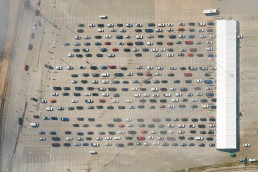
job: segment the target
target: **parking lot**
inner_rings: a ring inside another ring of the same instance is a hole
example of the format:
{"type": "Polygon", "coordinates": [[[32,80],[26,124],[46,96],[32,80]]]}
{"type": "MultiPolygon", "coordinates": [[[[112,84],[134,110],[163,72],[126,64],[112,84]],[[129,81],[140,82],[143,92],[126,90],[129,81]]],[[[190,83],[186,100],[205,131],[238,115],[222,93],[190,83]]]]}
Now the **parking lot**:
{"type": "Polygon", "coordinates": [[[37,132],[38,141],[42,144],[50,144],[54,147],[70,147],[74,146],[99,150],[98,147],[111,146],[121,147],[130,146],[166,146],[215,147],[215,131],[216,123],[215,114],[216,104],[215,69],[214,37],[215,22],[201,22],[159,23],[106,23],[110,20],[103,19],[103,23],[79,23],[75,26],[68,26],[69,30],[77,31],[77,36],[67,38],[59,46],[63,51],[58,57],[54,57],[52,62],[45,65],[45,70],[50,71],[50,90],[44,90],[43,96],[40,101],[40,109],[39,114],[35,114],[31,123],[37,132]],[[65,126],[65,130],[60,130],[60,126],[65,126]]]}

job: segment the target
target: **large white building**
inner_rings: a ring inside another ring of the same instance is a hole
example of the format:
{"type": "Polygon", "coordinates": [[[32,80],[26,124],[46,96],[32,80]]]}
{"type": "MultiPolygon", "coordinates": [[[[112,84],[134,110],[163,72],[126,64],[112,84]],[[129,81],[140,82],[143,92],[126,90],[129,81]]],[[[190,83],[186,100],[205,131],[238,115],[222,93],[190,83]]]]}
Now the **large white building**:
{"type": "Polygon", "coordinates": [[[217,112],[216,116],[217,120],[217,149],[236,149],[237,145],[236,114],[237,116],[236,107],[237,96],[236,83],[236,39],[237,35],[236,34],[236,20],[217,20],[216,33],[217,41],[216,39],[217,62],[217,112]]]}

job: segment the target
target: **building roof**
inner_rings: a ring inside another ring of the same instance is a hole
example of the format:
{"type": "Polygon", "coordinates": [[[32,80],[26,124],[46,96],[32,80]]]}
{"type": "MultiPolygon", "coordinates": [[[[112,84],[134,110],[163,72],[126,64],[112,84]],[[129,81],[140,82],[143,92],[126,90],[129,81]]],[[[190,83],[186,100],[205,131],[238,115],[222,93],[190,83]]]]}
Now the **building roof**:
{"type": "Polygon", "coordinates": [[[217,42],[216,40],[217,62],[217,115],[216,113],[217,121],[217,149],[237,149],[236,124],[236,98],[237,100],[236,93],[236,35],[236,20],[217,20],[216,32],[217,42]]]}

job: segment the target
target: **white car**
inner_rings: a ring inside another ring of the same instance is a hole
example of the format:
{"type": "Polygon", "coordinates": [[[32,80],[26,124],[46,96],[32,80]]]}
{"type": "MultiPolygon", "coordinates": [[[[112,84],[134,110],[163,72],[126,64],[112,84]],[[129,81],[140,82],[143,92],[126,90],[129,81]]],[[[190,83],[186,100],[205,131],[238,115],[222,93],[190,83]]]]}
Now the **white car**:
{"type": "Polygon", "coordinates": [[[165,24],[164,23],[160,23],[156,25],[159,27],[165,27],[165,24]]]}
{"type": "Polygon", "coordinates": [[[113,29],[115,28],[109,30],[112,32],[116,32],[117,30],[118,29],[113,29]]]}
{"type": "Polygon", "coordinates": [[[157,88],[151,88],[151,91],[155,91],[155,92],[160,90],[157,88]]]}
{"type": "Polygon", "coordinates": [[[153,94],[152,96],[157,98],[158,96],[159,98],[159,94],[153,94]]]}
{"type": "Polygon", "coordinates": [[[238,35],[237,38],[239,39],[243,39],[243,36],[242,35],[238,35]]]}
{"type": "Polygon", "coordinates": [[[162,76],[162,73],[155,73],[154,76],[162,76]]]}
{"type": "Polygon", "coordinates": [[[92,83],[94,84],[98,84],[98,81],[97,80],[93,80],[92,83]]]}
{"type": "Polygon", "coordinates": [[[201,79],[197,79],[196,82],[197,83],[202,83],[202,80],[201,79]]]}
{"type": "Polygon", "coordinates": [[[212,45],[214,43],[211,41],[207,41],[207,44],[212,45]]]}
{"type": "Polygon", "coordinates": [[[136,37],[135,35],[136,39],[143,39],[143,36],[141,35],[136,35],[136,37]]]}
{"type": "Polygon", "coordinates": [[[132,119],[130,118],[126,118],[125,121],[128,122],[132,122],[132,119]]]}
{"type": "Polygon", "coordinates": [[[66,137],[66,140],[69,141],[73,140],[73,138],[71,137],[66,137]]]}
{"type": "Polygon", "coordinates": [[[172,32],[173,30],[173,28],[167,28],[168,33],[169,32],[172,32]]]}
{"type": "Polygon", "coordinates": [[[171,99],[172,102],[179,102],[179,99],[171,99]]]}
{"type": "Polygon", "coordinates": [[[158,52],[158,49],[151,49],[152,52],[158,52]]]}
{"type": "Polygon", "coordinates": [[[153,42],[147,42],[147,45],[153,45],[153,42]]]}
{"type": "Polygon", "coordinates": [[[113,37],[110,35],[105,35],[105,38],[109,39],[113,37]]]}
{"type": "Polygon", "coordinates": [[[132,103],[134,101],[130,99],[129,99],[125,101],[128,103],[132,103]]]}
{"type": "Polygon", "coordinates": [[[131,124],[127,124],[127,127],[133,127],[135,125],[131,124]]]}
{"type": "Polygon", "coordinates": [[[154,68],[151,66],[147,66],[148,71],[149,70],[152,70],[154,68]]]}
{"type": "Polygon", "coordinates": [[[61,66],[56,66],[57,71],[58,70],[62,70],[64,68],[61,66]]]}
{"type": "Polygon", "coordinates": [[[108,54],[108,57],[115,57],[115,54],[108,54]]]}
{"type": "Polygon", "coordinates": [[[199,26],[206,26],[206,23],[202,22],[201,22],[197,24],[199,24],[199,26]]]}
{"type": "Polygon", "coordinates": [[[195,128],[195,125],[193,124],[189,124],[188,127],[191,128],[195,128]]]}
{"type": "Polygon", "coordinates": [[[133,76],[133,73],[126,73],[127,76],[133,76]]]}
{"type": "Polygon", "coordinates": [[[204,89],[208,90],[212,90],[212,87],[210,86],[208,86],[204,89]]]}
{"type": "Polygon", "coordinates": [[[189,97],[192,97],[194,95],[191,93],[187,93],[188,98],[189,97]]]}
{"type": "Polygon", "coordinates": [[[109,93],[102,93],[103,98],[104,97],[108,97],[109,95],[109,93]]]}
{"type": "Polygon", "coordinates": [[[167,56],[169,57],[173,57],[175,55],[172,53],[168,53],[167,56]]]}
{"type": "Polygon", "coordinates": [[[167,105],[169,109],[170,108],[175,108],[175,105],[167,105]]]}
{"type": "Polygon", "coordinates": [[[155,137],[151,136],[146,137],[149,139],[147,140],[154,140],[154,138],[155,137]]]}
{"type": "Polygon", "coordinates": [[[153,134],[157,134],[157,131],[152,131],[149,133],[153,134]]]}
{"type": "Polygon", "coordinates": [[[208,68],[206,67],[199,67],[201,71],[202,70],[208,70],[208,68]]]}
{"type": "Polygon", "coordinates": [[[173,124],[168,124],[168,128],[174,128],[176,126],[173,124]]]}
{"type": "Polygon", "coordinates": [[[249,159],[249,162],[257,162],[257,159],[249,159]]]}
{"type": "Polygon", "coordinates": [[[86,99],[85,102],[88,103],[92,103],[95,102],[91,99],[86,99]]]}
{"type": "Polygon", "coordinates": [[[126,35],[126,36],[123,37],[127,39],[131,38],[131,36],[130,35],[126,35]]]}
{"type": "Polygon", "coordinates": [[[84,93],[85,96],[91,96],[91,93],[84,93]]]}
{"type": "Polygon", "coordinates": [[[103,85],[104,84],[108,84],[110,82],[107,80],[102,80],[103,85]]]}
{"type": "Polygon", "coordinates": [[[156,67],[157,70],[163,70],[163,67],[158,67],[160,66],[156,67]]]}
{"type": "Polygon", "coordinates": [[[95,24],[88,24],[89,27],[95,27],[95,24]]]}
{"type": "Polygon", "coordinates": [[[52,96],[58,96],[60,94],[56,93],[51,93],[52,96]]]}
{"type": "Polygon", "coordinates": [[[125,131],[118,131],[118,134],[125,134],[125,131]]]}
{"type": "Polygon", "coordinates": [[[248,143],[243,144],[244,147],[248,147],[252,146],[248,143]]]}
{"type": "Polygon", "coordinates": [[[215,128],[217,126],[215,124],[211,124],[210,123],[209,128],[215,128]]]}
{"type": "Polygon", "coordinates": [[[71,66],[67,66],[68,71],[69,70],[73,70],[74,68],[71,66]]]}
{"type": "Polygon", "coordinates": [[[179,38],[185,38],[185,35],[179,35],[179,38]]]}
{"type": "Polygon", "coordinates": [[[203,96],[203,93],[196,93],[196,96],[203,96]]]}
{"type": "Polygon", "coordinates": [[[141,66],[136,66],[137,69],[143,69],[143,67],[141,66]]]}
{"type": "Polygon", "coordinates": [[[108,140],[112,140],[112,137],[107,137],[104,139],[108,140]]]}
{"type": "Polygon", "coordinates": [[[181,128],[185,128],[185,125],[183,124],[178,124],[178,127],[181,128]]]}
{"type": "Polygon", "coordinates": [[[121,29],[120,32],[126,32],[126,29],[121,29]]]}
{"type": "Polygon", "coordinates": [[[168,28],[169,27],[172,27],[174,25],[171,23],[167,23],[168,28]]]}
{"type": "Polygon", "coordinates": [[[98,29],[98,32],[104,32],[104,29],[98,29]]]}
{"type": "Polygon", "coordinates": [[[74,57],[74,54],[67,54],[68,57],[74,57]]]}
{"type": "Polygon", "coordinates": [[[105,146],[112,146],[112,143],[105,143],[105,146]]]}
{"type": "Polygon", "coordinates": [[[114,103],[119,103],[119,100],[115,99],[111,101],[114,103]]]}
{"type": "Polygon", "coordinates": [[[170,93],[166,93],[165,95],[164,93],[164,97],[171,97],[171,94],[170,93]]]}
{"type": "Polygon", "coordinates": [[[167,50],[164,48],[160,48],[159,51],[161,52],[165,52],[167,50]]]}
{"type": "Polygon", "coordinates": [[[134,48],[133,50],[134,52],[138,52],[140,50],[138,48],[134,48]]]}
{"type": "Polygon", "coordinates": [[[176,88],[170,88],[171,91],[176,91],[176,88]]]}
{"type": "Polygon", "coordinates": [[[72,103],[78,103],[78,100],[74,99],[72,99],[72,103]]]}
{"type": "Polygon", "coordinates": [[[99,143],[92,143],[91,145],[94,147],[99,147],[99,143]]]}
{"type": "Polygon", "coordinates": [[[41,103],[47,103],[47,101],[45,100],[41,100],[41,103]]]}
{"type": "Polygon", "coordinates": [[[132,27],[134,25],[130,24],[127,24],[124,26],[128,27],[132,27]]]}
{"type": "Polygon", "coordinates": [[[88,36],[85,36],[84,39],[90,39],[92,37],[88,36]]]}
{"type": "MultiPolygon", "coordinates": [[[[202,109],[208,109],[209,107],[209,105],[202,105],[202,109]]],[[[211,126],[211,128],[212,128],[212,127],[211,126]]]]}
{"type": "Polygon", "coordinates": [[[191,102],[198,102],[198,99],[191,99],[191,102]]]}
{"type": "Polygon", "coordinates": [[[198,36],[203,39],[206,38],[206,37],[207,36],[203,35],[198,36]]]}
{"type": "Polygon", "coordinates": [[[141,97],[141,94],[134,94],[134,97],[141,97]]]}
{"type": "Polygon", "coordinates": [[[140,24],[137,24],[134,26],[138,27],[142,27],[144,25],[140,24]]]}
{"type": "Polygon", "coordinates": [[[160,29],[155,29],[156,32],[162,32],[164,30],[160,29]]]}
{"type": "Polygon", "coordinates": [[[180,49],[180,52],[186,52],[186,49],[180,49]]]}
{"type": "Polygon", "coordinates": [[[150,38],[154,38],[154,35],[149,35],[146,37],[150,38]]]}
{"type": "Polygon", "coordinates": [[[41,140],[39,141],[46,141],[46,138],[42,137],[37,139],[41,140]]]}
{"type": "Polygon", "coordinates": [[[109,77],[111,75],[108,73],[102,73],[101,76],[104,77],[109,77]]]}
{"type": "Polygon", "coordinates": [[[155,146],[159,146],[160,144],[160,142],[153,142],[154,147],[155,146]]]}
{"type": "Polygon", "coordinates": [[[76,40],[80,40],[82,38],[80,36],[76,36],[74,37],[76,40]]]}
{"type": "Polygon", "coordinates": [[[121,137],[114,137],[114,140],[121,140],[121,137]]]}
{"type": "Polygon", "coordinates": [[[164,137],[157,137],[157,140],[164,140],[164,137]]]}
{"type": "Polygon", "coordinates": [[[205,30],[206,29],[200,28],[199,27],[198,32],[204,32],[205,30]]]}
{"type": "Polygon", "coordinates": [[[213,48],[212,47],[208,47],[207,49],[206,47],[206,51],[213,51],[213,48]]]}
{"type": "Polygon", "coordinates": [[[149,97],[151,95],[146,93],[145,93],[144,92],[143,97],[149,97]]]}
{"type": "Polygon", "coordinates": [[[182,93],[176,93],[176,97],[181,97],[182,95],[182,93]]]}
{"type": "Polygon", "coordinates": [[[135,109],[135,106],[128,106],[129,109],[135,109]]]}
{"type": "Polygon", "coordinates": [[[146,142],[145,141],[144,146],[150,146],[151,144],[146,142]]]}
{"type": "Polygon", "coordinates": [[[180,134],[184,134],[186,132],[182,130],[179,130],[178,133],[180,134]]]}
{"type": "Polygon", "coordinates": [[[131,88],[131,91],[138,91],[138,88],[131,88]]]}
{"type": "Polygon", "coordinates": [[[107,24],[108,27],[114,27],[114,24],[107,24]]]}

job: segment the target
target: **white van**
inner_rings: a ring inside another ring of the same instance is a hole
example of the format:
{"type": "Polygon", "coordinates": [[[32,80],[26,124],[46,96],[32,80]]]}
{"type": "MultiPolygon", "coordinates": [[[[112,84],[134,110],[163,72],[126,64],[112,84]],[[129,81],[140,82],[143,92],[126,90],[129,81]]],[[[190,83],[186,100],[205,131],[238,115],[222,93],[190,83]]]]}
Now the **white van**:
{"type": "Polygon", "coordinates": [[[109,16],[102,15],[98,17],[101,19],[107,19],[108,17],[109,16]]]}
{"type": "Polygon", "coordinates": [[[205,138],[201,137],[195,137],[196,140],[203,140],[205,138]]]}
{"type": "Polygon", "coordinates": [[[38,127],[39,125],[39,123],[30,123],[31,127],[38,127]]]}

